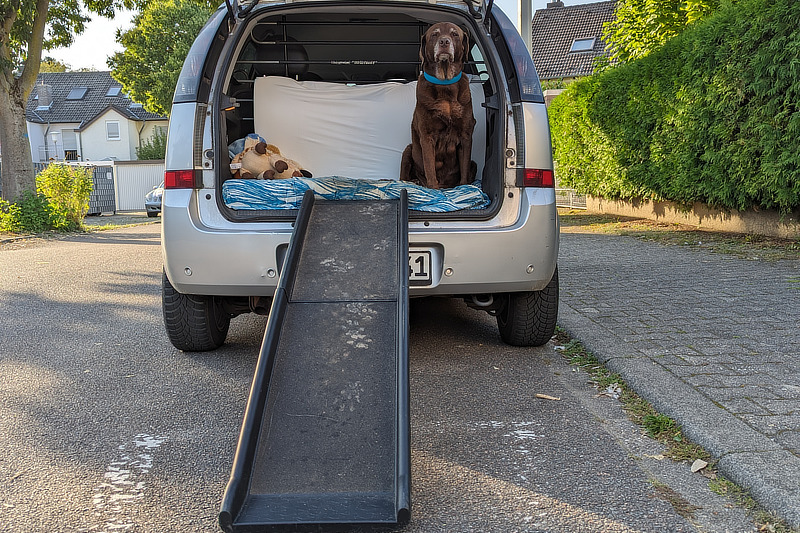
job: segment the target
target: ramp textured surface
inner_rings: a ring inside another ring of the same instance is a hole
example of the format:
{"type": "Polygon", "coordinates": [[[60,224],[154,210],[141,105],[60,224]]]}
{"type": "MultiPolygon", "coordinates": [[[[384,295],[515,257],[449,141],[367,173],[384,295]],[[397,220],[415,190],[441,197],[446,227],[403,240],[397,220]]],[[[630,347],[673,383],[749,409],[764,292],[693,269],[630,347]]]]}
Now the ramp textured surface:
{"type": "Polygon", "coordinates": [[[247,530],[297,524],[393,524],[407,519],[409,485],[407,346],[407,219],[405,201],[317,202],[308,194],[298,220],[269,320],[231,478],[220,515],[220,523],[227,531],[247,530]]]}

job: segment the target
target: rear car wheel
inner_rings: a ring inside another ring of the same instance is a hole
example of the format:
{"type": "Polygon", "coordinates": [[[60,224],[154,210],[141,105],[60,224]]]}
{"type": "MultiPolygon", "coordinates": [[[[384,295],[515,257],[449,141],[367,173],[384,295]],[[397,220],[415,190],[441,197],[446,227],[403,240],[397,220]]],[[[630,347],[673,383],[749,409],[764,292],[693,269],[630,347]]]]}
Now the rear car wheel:
{"type": "Polygon", "coordinates": [[[554,334],[557,320],[559,292],[558,270],[557,266],[551,279],[545,288],[539,291],[508,293],[504,295],[504,302],[496,315],[500,336],[505,343],[515,346],[541,346],[547,343],[554,334]]]}
{"type": "Polygon", "coordinates": [[[185,351],[206,351],[216,349],[224,343],[230,326],[231,315],[224,310],[222,298],[218,297],[201,295],[191,295],[179,293],[170,283],[165,273],[162,273],[162,307],[165,326],[170,341],[177,349],[185,351]]]}

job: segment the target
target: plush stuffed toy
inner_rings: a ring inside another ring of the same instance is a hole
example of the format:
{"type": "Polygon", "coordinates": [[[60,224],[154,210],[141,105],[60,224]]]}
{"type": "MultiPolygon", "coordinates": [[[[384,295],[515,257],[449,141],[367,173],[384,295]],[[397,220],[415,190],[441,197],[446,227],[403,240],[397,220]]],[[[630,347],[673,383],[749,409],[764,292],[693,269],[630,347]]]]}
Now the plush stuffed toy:
{"type": "Polygon", "coordinates": [[[283,156],[276,146],[260,141],[256,138],[248,136],[245,140],[243,151],[234,157],[230,166],[231,172],[235,178],[248,179],[284,179],[294,177],[304,177],[311,178],[312,174],[308,171],[303,169],[297,162],[283,156]]]}

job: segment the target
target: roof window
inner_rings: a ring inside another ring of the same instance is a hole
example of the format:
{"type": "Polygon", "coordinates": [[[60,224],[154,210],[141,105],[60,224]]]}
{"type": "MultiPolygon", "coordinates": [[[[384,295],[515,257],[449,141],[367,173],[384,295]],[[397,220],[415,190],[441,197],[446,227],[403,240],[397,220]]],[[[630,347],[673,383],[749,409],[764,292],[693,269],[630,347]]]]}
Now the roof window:
{"type": "Polygon", "coordinates": [[[66,98],[66,100],[79,100],[83,99],[89,89],[86,87],[76,87],[71,89],[69,93],[66,98]]]}
{"type": "Polygon", "coordinates": [[[574,39],[569,52],[571,53],[592,51],[595,45],[596,37],[590,37],[586,38],[579,38],[574,39]]]}
{"type": "Polygon", "coordinates": [[[110,87],[105,95],[105,96],[110,97],[115,97],[120,95],[121,91],[121,87],[115,86],[117,87],[110,87]]]}

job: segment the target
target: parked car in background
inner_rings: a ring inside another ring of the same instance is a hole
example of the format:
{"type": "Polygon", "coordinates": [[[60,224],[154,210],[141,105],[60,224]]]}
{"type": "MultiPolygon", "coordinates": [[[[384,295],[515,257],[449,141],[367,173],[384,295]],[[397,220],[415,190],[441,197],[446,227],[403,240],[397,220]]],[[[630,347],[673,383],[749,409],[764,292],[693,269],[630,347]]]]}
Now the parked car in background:
{"type": "Polygon", "coordinates": [[[145,195],[145,207],[148,217],[156,217],[161,211],[164,182],[161,183],[161,184],[155,187],[145,195]]]}

